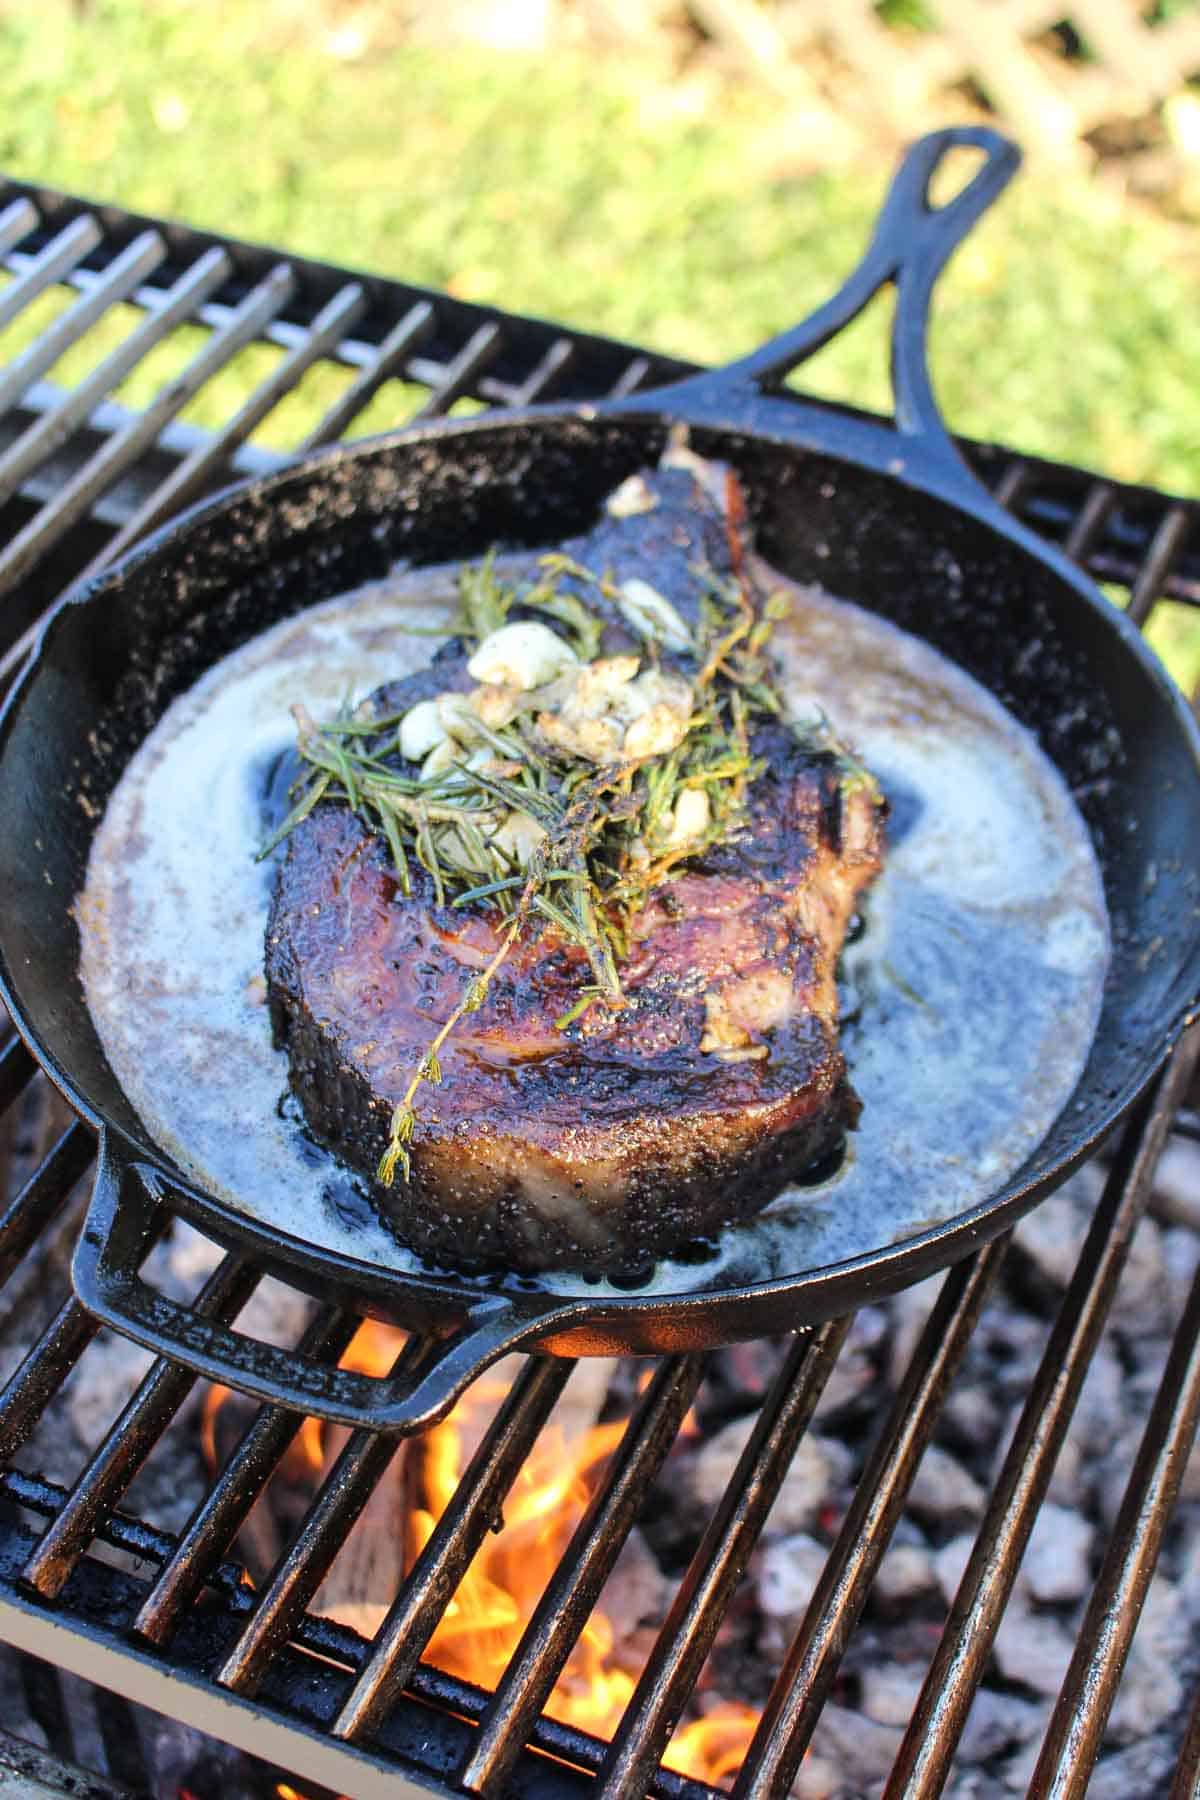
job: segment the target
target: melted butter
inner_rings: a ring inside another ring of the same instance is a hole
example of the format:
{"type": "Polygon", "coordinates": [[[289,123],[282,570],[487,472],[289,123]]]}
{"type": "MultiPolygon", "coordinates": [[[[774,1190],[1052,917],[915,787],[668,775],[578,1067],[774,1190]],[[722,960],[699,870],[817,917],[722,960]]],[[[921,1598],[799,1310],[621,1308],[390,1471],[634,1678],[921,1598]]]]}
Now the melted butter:
{"type": "MultiPolygon", "coordinates": [[[[819,1186],[785,1191],[759,1217],[727,1230],[712,1251],[661,1262],[641,1292],[674,1293],[793,1274],[893,1243],[975,1206],[1019,1168],[1068,1101],[1092,1043],[1109,942],[1099,872],[1086,830],[1057,771],[996,700],[937,652],[878,618],[812,588],[792,588],[794,612],[775,637],[794,717],[824,715],[878,777],[893,806],[886,869],[866,901],[870,928],[844,955],[844,1046],[864,1112],[842,1169],[819,1186]]],[[[111,1064],[151,1136],[199,1185],[289,1234],[403,1272],[420,1266],[363,1204],[353,1178],[303,1137],[286,1094],[286,1056],[272,1048],[261,963],[272,870],[255,862],[270,771],[295,738],[289,707],[300,699],[316,717],[426,664],[435,644],[411,628],[446,629],[453,607],[453,576],[443,569],[398,578],[319,605],[242,646],[172,705],[125,771],[96,834],[79,911],[83,987],[111,1064]]],[[[607,1286],[567,1275],[538,1279],[560,1293],[603,1292],[607,1286]]]]}

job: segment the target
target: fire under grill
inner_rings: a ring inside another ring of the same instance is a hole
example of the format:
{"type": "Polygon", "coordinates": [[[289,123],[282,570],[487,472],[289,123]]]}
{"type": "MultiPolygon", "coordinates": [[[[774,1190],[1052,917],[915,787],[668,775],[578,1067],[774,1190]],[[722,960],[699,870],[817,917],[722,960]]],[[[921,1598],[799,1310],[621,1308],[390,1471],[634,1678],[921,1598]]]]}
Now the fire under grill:
{"type": "MultiPolygon", "coordinates": [[[[71,1296],[67,1268],[93,1148],[14,1037],[0,1042],[0,1278],[6,1285],[0,1432],[0,1637],[18,1653],[28,1715],[63,1750],[64,1680],[94,1684],[112,1791],[167,1791],[137,1757],[131,1702],[275,1766],[284,1793],[640,1796],[688,1800],[723,1780],[745,1799],[818,1792],[824,1728],[899,1640],[883,1637],[876,1578],[898,1549],[925,1555],[942,1586],[913,1604],[909,1704],[886,1725],[867,1707],[865,1735],[887,1729],[890,1770],[850,1773],[834,1793],[1082,1795],[1122,1755],[1131,1793],[1200,1794],[1200,1658],[1178,1657],[1174,1703],[1154,1720],[1156,1764],[1136,1764],[1146,1733],[1106,1738],[1159,1554],[1172,1556],[1177,1599],[1200,1579],[1188,1466],[1200,1397],[1200,1197],[1162,1175],[1200,1139],[1200,1110],[1190,1093],[1200,1031],[1196,1027],[1087,1178],[1087,1204],[1059,1210],[1063,1239],[1045,1256],[1019,1228],[870,1324],[843,1319],[731,1362],[682,1355],[626,1366],[578,1512],[518,1621],[504,1666],[486,1686],[440,1667],[436,1636],[477,1553],[504,1519],[553,1413],[586,1377],[586,1366],[541,1357],[508,1362],[472,1454],[356,1630],[317,1604],[359,1520],[401,1466],[397,1504],[428,1505],[431,1449],[358,1431],[312,1445],[311,1424],[284,1410],[220,1408],[207,1383],[166,1361],[128,1363],[71,1296]],[[784,1541],[820,1551],[799,1602],[776,1608],[768,1667],[732,1753],[709,1758],[706,1779],[662,1765],[674,1730],[702,1710],[708,1672],[746,1629],[747,1599],[804,1446],[842,1420],[841,1473],[784,1541]],[[551,1697],[636,1531],[653,1536],[662,1496],[704,1455],[709,1471],[691,1527],[675,1535],[663,1605],[603,1735],[566,1721],[551,1697]],[[1105,1467],[1112,1498],[1078,1594],[1031,1608],[1021,1564],[1070,1453],[1081,1391],[1104,1357],[1139,1397],[1136,1420],[1105,1467]],[[995,1650],[1016,1608],[1068,1651],[1031,1730],[1015,1728],[963,1776],[960,1759],[982,1686],[1017,1705],[1040,1683],[995,1650]],[[1003,1293],[1023,1307],[1022,1374],[988,1444],[964,1445],[980,1350],[1003,1293]],[[1156,1368],[1132,1352],[1149,1232],[1176,1272],[1156,1368]],[[302,1458],[307,1434],[311,1475],[249,1574],[250,1518],[302,1458]],[[978,1470],[960,1518],[918,1491],[947,1442],[978,1470]],[[205,1435],[223,1442],[186,1517],[153,1496],[205,1435]],[[112,1358],[86,1407],[73,1403],[83,1365],[103,1351],[112,1358]],[[847,1383],[845,1370],[886,1341],[890,1372],[847,1383]],[[55,1409],[74,1404],[74,1460],[54,1433],[55,1409]]],[[[43,611],[63,589],[204,492],[324,442],[458,409],[626,393],[684,371],[686,365],[602,339],[12,183],[0,185],[0,330],[0,682],[20,667],[43,611]]],[[[1200,506],[986,446],[967,449],[998,497],[1100,578],[1123,589],[1139,625],[1200,601],[1200,506]]],[[[194,1305],[229,1322],[273,1285],[241,1258],[195,1264],[194,1305]]],[[[328,1309],[303,1319],[303,1351],[333,1366],[361,1336],[358,1320],[328,1309]]]]}

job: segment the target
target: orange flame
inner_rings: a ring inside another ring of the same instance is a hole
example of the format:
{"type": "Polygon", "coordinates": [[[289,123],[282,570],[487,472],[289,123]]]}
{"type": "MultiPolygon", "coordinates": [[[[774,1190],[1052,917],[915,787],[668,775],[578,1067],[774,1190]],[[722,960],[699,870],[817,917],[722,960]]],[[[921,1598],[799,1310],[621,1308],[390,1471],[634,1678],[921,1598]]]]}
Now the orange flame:
{"type": "Polygon", "coordinates": [[[723,1703],[706,1716],[679,1728],[668,1747],[663,1760],[666,1765],[686,1775],[714,1784],[736,1774],[742,1764],[758,1723],[758,1714],[752,1709],[736,1702],[723,1703]]]}
{"type": "Polygon", "coordinates": [[[210,1473],[215,1473],[218,1463],[216,1440],[216,1417],[231,1391],[228,1387],[214,1383],[209,1388],[202,1407],[200,1426],[201,1446],[206,1465],[210,1473]]]}
{"type": "MultiPolygon", "coordinates": [[[[425,1654],[441,1670],[491,1690],[510,1662],[528,1618],[555,1571],[593,1493],[599,1467],[624,1434],[625,1420],[593,1426],[572,1443],[554,1419],[541,1434],[505,1501],[502,1526],[484,1542],[434,1632],[425,1654]]],[[[638,1672],[620,1665],[613,1622],[599,1607],[593,1611],[547,1704],[548,1715],[605,1739],[611,1736],[633,1693],[638,1672]]],[[[410,1452],[420,1457],[421,1500],[408,1519],[410,1558],[419,1554],[457,1489],[484,1422],[507,1392],[506,1381],[484,1376],[441,1424],[411,1442],[410,1452]]],[[[721,1704],[704,1717],[678,1728],[663,1761],[682,1773],[714,1783],[738,1770],[757,1724],[757,1713],[739,1703],[721,1704]]],[[[342,1359],[343,1366],[374,1375],[389,1370],[405,1339],[399,1330],[367,1320],[342,1359]]],[[[325,1464],[325,1434],[318,1421],[307,1419],[298,1441],[308,1467],[318,1474],[325,1464]]],[[[205,1407],[205,1446],[212,1440],[211,1415],[205,1407]]],[[[699,1429],[691,1412],[684,1424],[689,1435],[699,1429]]],[[[299,1799],[282,1783],[278,1800],[299,1799]]],[[[212,1415],[225,1391],[213,1389],[212,1415]]]]}

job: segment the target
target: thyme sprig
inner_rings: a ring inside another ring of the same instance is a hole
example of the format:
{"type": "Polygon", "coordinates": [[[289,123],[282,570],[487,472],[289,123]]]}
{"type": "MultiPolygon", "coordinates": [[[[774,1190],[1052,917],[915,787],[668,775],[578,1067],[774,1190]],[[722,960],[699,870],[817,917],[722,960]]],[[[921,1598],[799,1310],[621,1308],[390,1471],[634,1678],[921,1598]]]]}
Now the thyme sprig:
{"type": "MultiPolygon", "coordinates": [[[[321,801],[343,803],[386,842],[401,893],[412,893],[411,860],[428,873],[438,905],[485,905],[497,912],[500,934],[495,952],[434,1036],[391,1116],[388,1145],[376,1174],[389,1187],[399,1168],[408,1177],[420,1086],[441,1082],[440,1053],[456,1025],[483,1004],[494,978],[518,942],[542,921],[584,956],[590,977],[555,1025],[564,1032],[600,1004],[614,1010],[624,1004],[619,973],[638,912],[679,867],[734,836],[743,823],[746,791],[764,765],[750,753],[750,730],[755,717],[783,712],[765,651],[774,624],[788,609],[781,595],[758,600],[745,580],[721,581],[697,569],[698,609],[687,652],[672,661],[691,687],[691,711],[678,742],[665,754],[620,757],[604,767],[569,753],[538,730],[549,690],[523,693],[503,727],[472,721],[466,743],[447,766],[425,775],[400,754],[401,711],[375,716],[367,703],[318,725],[301,705],[293,707],[303,771],[292,808],[259,854],[268,855],[321,801]],[[497,835],[504,820],[523,817],[538,829],[537,841],[522,854],[497,835]],[[681,836],[674,826],[682,797],[702,793],[698,828],[681,836]]],[[[506,625],[514,607],[552,622],[583,665],[594,662],[621,588],[561,554],[542,558],[536,580],[520,585],[502,578],[491,555],[460,571],[457,632],[479,642],[506,625]],[[601,601],[600,613],[578,596],[580,587],[601,601]]],[[[661,648],[652,638],[644,645],[654,666],[661,648]]]]}

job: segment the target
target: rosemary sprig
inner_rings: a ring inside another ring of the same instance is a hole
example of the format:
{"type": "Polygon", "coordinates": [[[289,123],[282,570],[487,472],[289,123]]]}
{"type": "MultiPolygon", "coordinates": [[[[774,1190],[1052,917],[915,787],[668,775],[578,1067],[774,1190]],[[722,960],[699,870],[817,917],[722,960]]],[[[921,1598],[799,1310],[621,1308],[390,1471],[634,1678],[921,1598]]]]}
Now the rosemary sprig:
{"type": "MultiPolygon", "coordinates": [[[[290,812],[260,852],[272,851],[321,801],[343,803],[386,842],[402,893],[412,892],[411,859],[427,872],[438,905],[495,907],[500,933],[496,951],[433,1038],[391,1116],[388,1145],[376,1173],[389,1186],[400,1168],[408,1178],[419,1087],[441,1081],[440,1053],[456,1025],[483,1004],[492,981],[517,943],[539,921],[583,954],[590,974],[577,999],[554,1023],[565,1032],[598,1005],[622,1006],[620,972],[635,917],[679,867],[736,834],[744,819],[745,793],[763,766],[749,751],[752,721],[783,712],[766,655],[770,632],[787,605],[774,594],[758,605],[745,579],[721,582],[698,570],[696,622],[687,626],[690,647],[672,660],[691,686],[691,711],[678,742],[665,754],[626,758],[601,767],[569,753],[538,731],[544,697],[530,693],[502,729],[473,721],[449,768],[415,773],[398,751],[402,712],[372,717],[363,705],[319,726],[297,705],[297,748],[307,771],[290,812]],[[520,856],[497,834],[504,821],[522,817],[536,828],[537,841],[520,856]],[[701,826],[681,836],[674,829],[681,798],[702,793],[701,826]]],[[[613,580],[559,554],[542,557],[538,579],[523,586],[500,579],[492,555],[460,572],[458,632],[480,641],[504,625],[515,607],[551,619],[585,665],[597,657],[606,620],[616,616],[622,593],[613,580]],[[561,585],[565,579],[597,597],[599,612],[561,585]]],[[[638,627],[651,630],[654,608],[647,609],[638,627]]],[[[653,668],[661,646],[645,644],[653,668]]]]}

